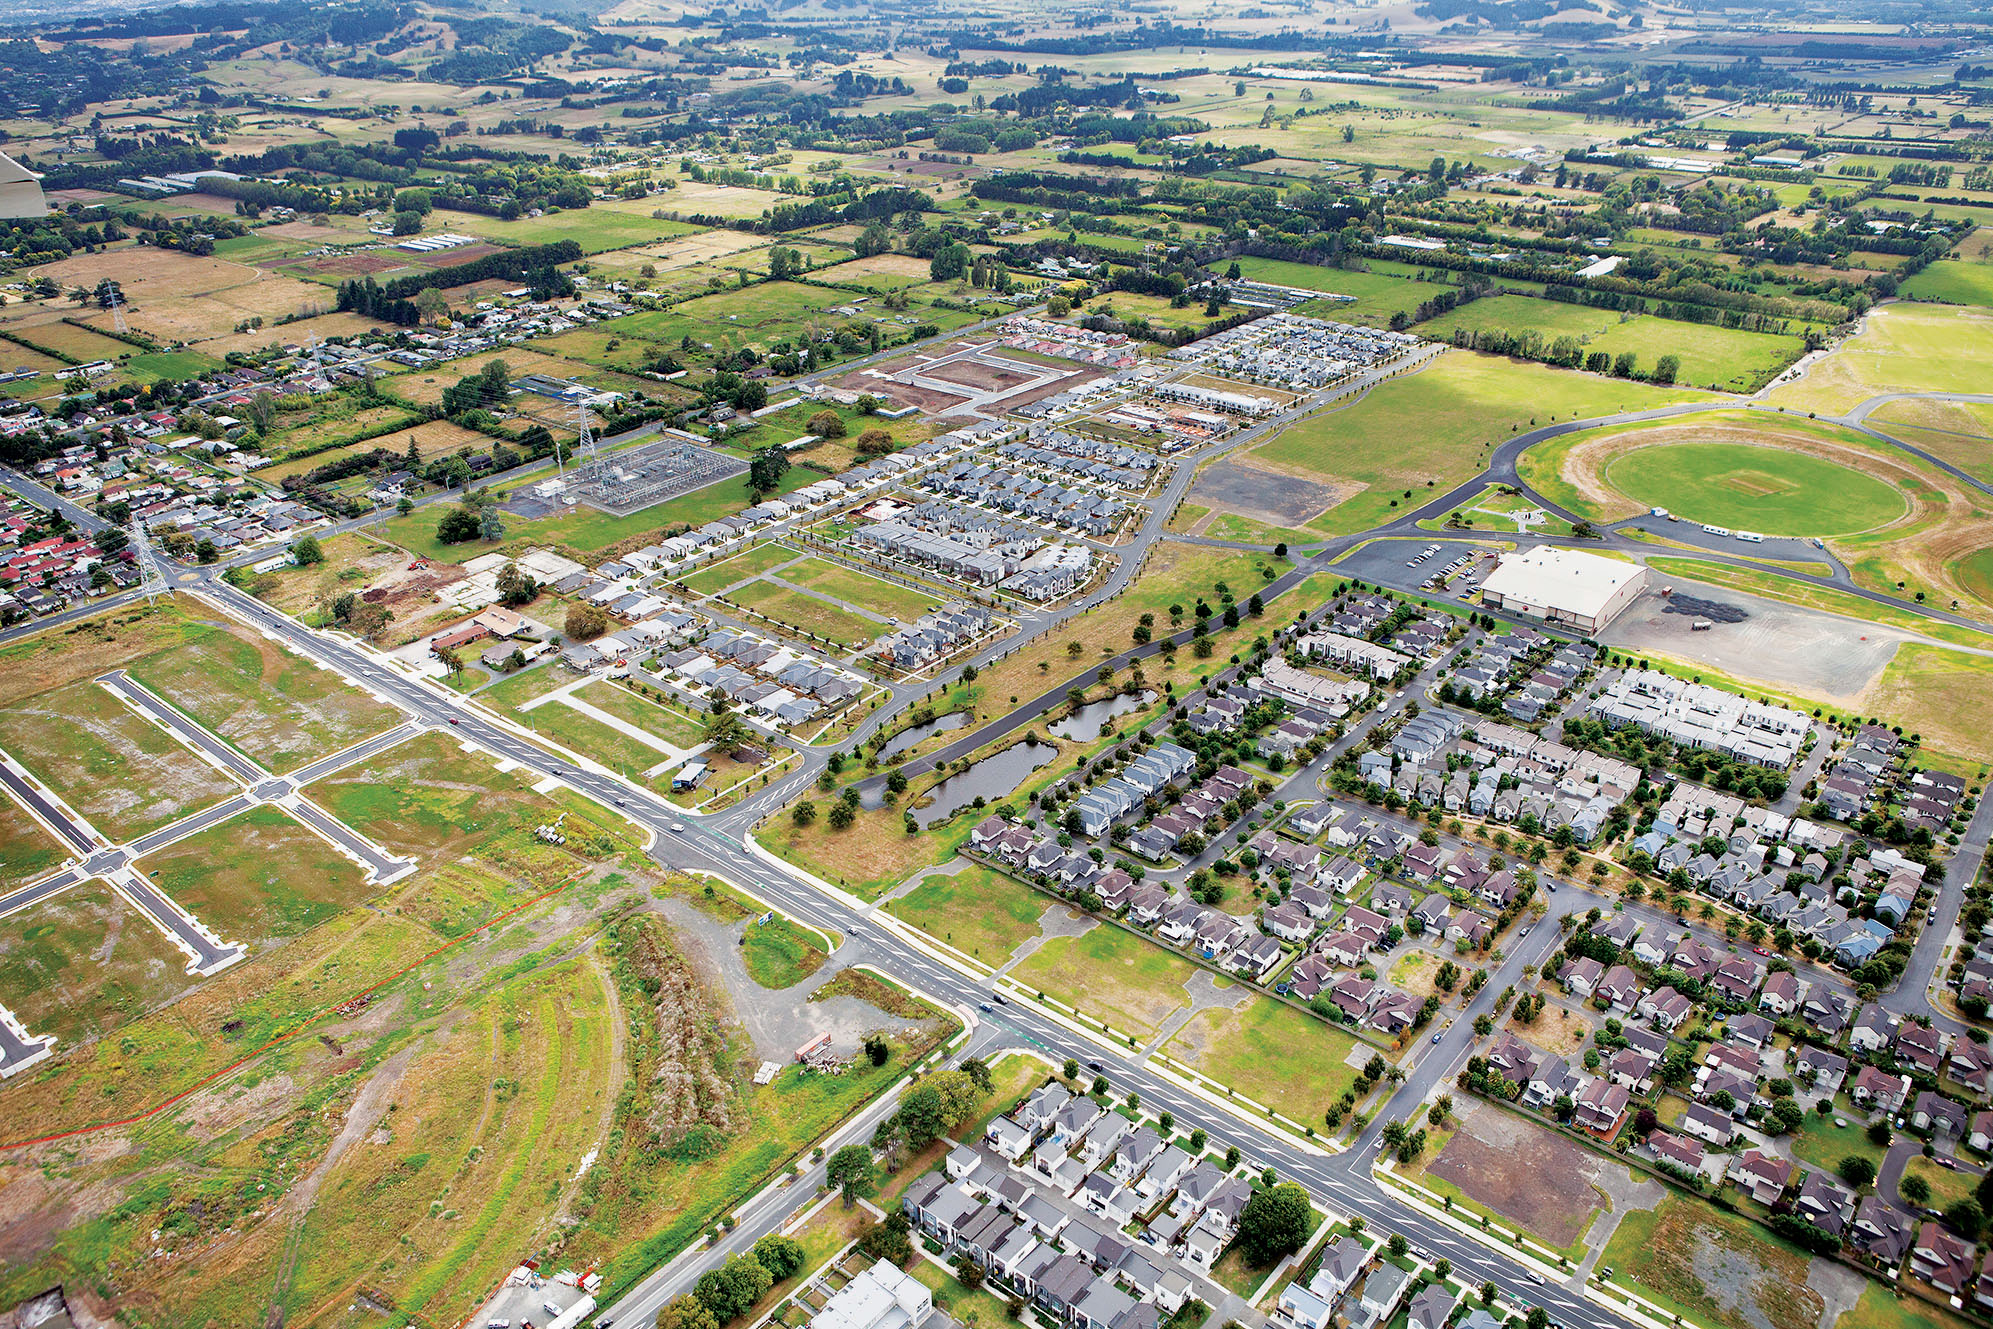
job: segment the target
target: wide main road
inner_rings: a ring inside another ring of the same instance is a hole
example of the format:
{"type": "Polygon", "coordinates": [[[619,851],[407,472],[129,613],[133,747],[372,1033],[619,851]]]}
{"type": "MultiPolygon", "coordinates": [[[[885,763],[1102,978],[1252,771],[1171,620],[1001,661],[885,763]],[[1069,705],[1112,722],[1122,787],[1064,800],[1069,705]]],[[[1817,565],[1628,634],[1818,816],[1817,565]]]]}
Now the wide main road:
{"type": "MultiPolygon", "coordinates": [[[[1248,1161],[1303,1184],[1318,1200],[1338,1211],[1363,1215],[1382,1230],[1402,1233],[1474,1283],[1493,1281],[1511,1300],[1543,1305],[1561,1323],[1574,1329],[1612,1329],[1625,1321],[1567,1286],[1537,1285],[1515,1263],[1385,1192],[1370,1178],[1367,1167],[1369,1136],[1344,1156],[1326,1156],[1284,1136],[1266,1133],[1126,1056],[1126,1049],[1097,1041],[1028,1006],[1005,1004],[984,1022],[976,1008],[990,997],[990,985],[947,966],[894,931],[868,920],[853,902],[706,824],[617,776],[563,761],[448,694],[400,674],[377,656],[342,639],[310,630],[245,594],[215,580],[202,589],[211,599],[307,656],[429,723],[452,728],[463,738],[616,810],[653,834],[652,857],[673,869],[712,873],[742,886],[800,921],[862,939],[889,973],[958,1011],[975,1027],[980,1050],[1033,1049],[1057,1061],[1067,1057],[1102,1063],[1117,1086],[1217,1137],[1239,1142],[1248,1161]]],[[[611,1312],[618,1323],[638,1324],[632,1317],[663,1303],[665,1288],[640,1289],[611,1312]]],[[[1469,1020],[1458,1021],[1428,1060],[1451,1061],[1465,1052],[1469,1020]]]]}

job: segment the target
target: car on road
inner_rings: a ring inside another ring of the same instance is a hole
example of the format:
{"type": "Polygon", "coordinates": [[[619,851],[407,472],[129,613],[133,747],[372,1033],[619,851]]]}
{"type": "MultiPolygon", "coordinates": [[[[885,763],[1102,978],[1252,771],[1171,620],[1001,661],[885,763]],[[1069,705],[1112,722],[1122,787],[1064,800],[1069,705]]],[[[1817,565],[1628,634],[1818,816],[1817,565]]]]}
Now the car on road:
{"type": "Polygon", "coordinates": [[[1526,1271],[1527,1278],[1533,1283],[1540,1285],[1545,1285],[1545,1281],[1541,1275],[1532,1270],[1526,1271]]]}
{"type": "Polygon", "coordinates": [[[1760,956],[1768,956],[1770,952],[1764,946],[1753,946],[1753,953],[1760,956]]]}
{"type": "Polygon", "coordinates": [[[670,824],[669,828],[672,833],[682,834],[685,828],[683,823],[679,821],[675,821],[670,824]]]}
{"type": "Polygon", "coordinates": [[[979,1003],[979,1009],[985,1012],[992,1012],[994,1008],[989,1001],[984,1001],[979,1003]]]}
{"type": "Polygon", "coordinates": [[[1438,1044],[1442,1039],[1443,1035],[1443,1031],[1433,1034],[1430,1041],[1434,1044],[1438,1044]]]}
{"type": "Polygon", "coordinates": [[[1097,1073],[1104,1073],[1106,1069],[1102,1062],[1097,1059],[1089,1059],[1086,1064],[1089,1069],[1097,1073]]]}
{"type": "Polygon", "coordinates": [[[450,717],[448,723],[453,726],[459,725],[460,721],[457,717],[450,717]]]}

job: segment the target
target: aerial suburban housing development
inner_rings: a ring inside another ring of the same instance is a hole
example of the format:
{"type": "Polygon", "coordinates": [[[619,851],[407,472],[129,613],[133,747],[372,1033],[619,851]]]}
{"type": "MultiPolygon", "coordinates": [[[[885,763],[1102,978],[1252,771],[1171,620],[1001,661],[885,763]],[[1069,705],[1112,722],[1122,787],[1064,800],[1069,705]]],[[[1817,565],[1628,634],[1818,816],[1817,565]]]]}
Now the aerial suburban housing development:
{"type": "Polygon", "coordinates": [[[0,1329],[1993,1329],[1993,812],[1993,16],[1962,6],[1537,4],[1500,0],[1151,5],[445,0],[18,0],[0,19],[0,1329]]]}

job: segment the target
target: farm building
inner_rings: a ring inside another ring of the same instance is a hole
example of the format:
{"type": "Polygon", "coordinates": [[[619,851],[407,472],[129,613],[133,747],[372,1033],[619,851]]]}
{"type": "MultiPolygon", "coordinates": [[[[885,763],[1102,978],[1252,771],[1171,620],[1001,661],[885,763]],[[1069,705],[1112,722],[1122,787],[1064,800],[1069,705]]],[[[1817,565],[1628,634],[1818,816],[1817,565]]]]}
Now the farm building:
{"type": "Polygon", "coordinates": [[[0,153],[0,218],[40,218],[48,212],[39,177],[3,153],[0,153]]]}
{"type": "Polygon", "coordinates": [[[1647,587],[1646,568],[1568,549],[1542,546],[1519,553],[1504,556],[1482,587],[1483,602],[1489,607],[1569,625],[1586,633],[1598,632],[1623,610],[1647,587]]]}

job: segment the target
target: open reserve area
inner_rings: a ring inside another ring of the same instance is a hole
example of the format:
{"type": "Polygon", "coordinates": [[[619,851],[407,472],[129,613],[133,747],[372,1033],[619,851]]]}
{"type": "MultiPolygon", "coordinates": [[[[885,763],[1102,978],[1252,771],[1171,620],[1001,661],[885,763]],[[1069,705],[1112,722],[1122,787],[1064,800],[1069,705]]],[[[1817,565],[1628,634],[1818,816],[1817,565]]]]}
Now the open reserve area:
{"type": "Polygon", "coordinates": [[[676,5],[119,5],[82,0],[0,11],[0,1329],[1988,1329],[1993,1317],[1993,254],[1993,20],[1967,7],[1419,5],[913,7],[788,0],[776,12],[676,5]]]}

